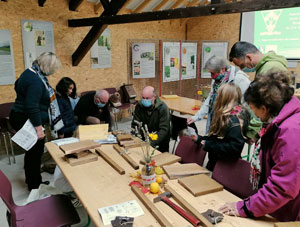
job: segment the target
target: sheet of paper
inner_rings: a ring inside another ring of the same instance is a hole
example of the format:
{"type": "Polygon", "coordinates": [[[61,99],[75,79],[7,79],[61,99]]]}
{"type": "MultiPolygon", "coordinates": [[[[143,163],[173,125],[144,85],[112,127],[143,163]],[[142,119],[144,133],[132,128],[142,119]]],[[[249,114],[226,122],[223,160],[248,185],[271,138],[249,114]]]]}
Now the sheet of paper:
{"type": "Polygon", "coordinates": [[[98,209],[98,211],[100,214],[104,225],[108,225],[112,223],[110,222],[115,219],[116,216],[120,216],[135,217],[139,216],[144,215],[144,213],[142,209],[139,205],[136,200],[132,200],[122,203],[116,204],[98,209]]]}
{"type": "Polygon", "coordinates": [[[73,137],[70,137],[68,138],[57,139],[52,141],[50,141],[58,146],[65,145],[65,144],[69,144],[81,141],[77,138],[73,137]]]}
{"type": "Polygon", "coordinates": [[[35,129],[29,119],[28,119],[21,129],[11,138],[13,141],[25,150],[27,151],[33,147],[36,143],[38,139],[38,137],[35,129]]]}

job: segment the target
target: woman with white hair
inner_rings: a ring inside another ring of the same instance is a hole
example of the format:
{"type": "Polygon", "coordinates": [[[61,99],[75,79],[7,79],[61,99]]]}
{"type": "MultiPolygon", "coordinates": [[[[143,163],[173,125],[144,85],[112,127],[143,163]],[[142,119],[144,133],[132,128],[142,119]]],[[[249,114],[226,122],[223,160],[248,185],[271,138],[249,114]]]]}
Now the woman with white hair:
{"type": "Polygon", "coordinates": [[[48,52],[41,54],[33,63],[31,67],[25,70],[15,82],[16,99],[11,111],[9,119],[12,126],[17,132],[29,118],[36,131],[38,140],[34,146],[30,150],[26,151],[24,160],[25,178],[29,190],[39,188],[40,183],[50,183],[48,182],[42,182],[40,171],[41,159],[44,150],[45,136],[43,129],[44,124],[50,123],[54,129],[58,130],[63,126],[54,92],[50,85],[49,85],[47,77],[52,74],[61,67],[60,61],[54,53],[48,52]]]}
{"type": "Polygon", "coordinates": [[[190,124],[196,121],[201,120],[208,114],[208,117],[206,127],[206,133],[208,133],[210,126],[211,121],[213,117],[214,111],[213,107],[216,100],[218,90],[220,86],[226,83],[232,82],[238,86],[241,90],[243,95],[249,86],[250,82],[247,75],[236,67],[231,65],[226,58],[217,56],[213,56],[208,59],[205,65],[205,69],[211,73],[211,78],[213,79],[211,85],[211,90],[209,94],[205,101],[202,105],[200,110],[193,116],[187,119],[187,123],[190,124]]]}

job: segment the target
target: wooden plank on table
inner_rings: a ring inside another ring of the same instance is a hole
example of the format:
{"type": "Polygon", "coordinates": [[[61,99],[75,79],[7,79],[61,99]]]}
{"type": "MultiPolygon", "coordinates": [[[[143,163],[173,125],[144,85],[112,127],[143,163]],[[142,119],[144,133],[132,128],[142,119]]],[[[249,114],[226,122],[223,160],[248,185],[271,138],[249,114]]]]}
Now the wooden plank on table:
{"type": "Polygon", "coordinates": [[[213,227],[213,225],[199,212],[191,205],[174,189],[169,185],[165,185],[165,190],[171,193],[172,194],[172,198],[176,201],[185,209],[191,213],[201,221],[201,225],[205,227],[213,227]]]}
{"type": "MultiPolygon", "coordinates": [[[[153,156],[152,161],[155,161],[155,166],[162,166],[172,164],[181,161],[181,157],[180,157],[176,155],[171,154],[167,152],[166,152],[153,156]]],[[[141,161],[140,159],[140,163],[145,165],[146,164],[144,159],[142,159],[141,161]]]]}
{"type": "Polygon", "coordinates": [[[93,125],[79,125],[75,133],[76,137],[80,139],[81,140],[100,140],[107,139],[108,133],[108,124],[97,124],[93,125]]]}
{"type": "Polygon", "coordinates": [[[119,134],[116,136],[118,141],[128,141],[133,140],[133,136],[130,134],[119,134]]]}
{"type": "Polygon", "coordinates": [[[177,99],[180,97],[177,95],[162,95],[161,97],[165,99],[177,99]]]}
{"type": "Polygon", "coordinates": [[[206,174],[210,173],[208,170],[195,163],[187,163],[183,164],[179,164],[169,165],[163,166],[164,171],[170,179],[174,179],[200,174],[206,174]]]}
{"type": "Polygon", "coordinates": [[[126,149],[132,148],[141,147],[141,140],[138,138],[137,137],[133,138],[133,140],[134,142],[130,144],[123,144],[123,147],[126,149]]]}
{"type": "Polygon", "coordinates": [[[198,196],[206,194],[223,190],[223,186],[208,176],[204,174],[199,174],[201,175],[196,175],[182,178],[178,180],[179,185],[180,184],[189,191],[195,196],[198,196]]]}
{"type": "Polygon", "coordinates": [[[102,146],[101,145],[91,140],[84,140],[86,141],[81,141],[69,144],[67,144],[59,146],[62,151],[66,154],[71,154],[76,153],[87,150],[92,149],[98,147],[102,146]]]}
{"type": "Polygon", "coordinates": [[[136,170],[139,169],[139,165],[127,154],[125,153],[119,145],[115,144],[114,143],[113,147],[130,165],[136,170]]]}
{"type": "Polygon", "coordinates": [[[300,223],[299,221],[297,222],[282,222],[274,223],[274,227],[300,227],[300,223]]]}
{"type": "Polygon", "coordinates": [[[157,220],[161,225],[167,227],[171,227],[173,226],[163,215],[156,207],[153,202],[148,199],[137,186],[133,185],[132,187],[131,185],[131,189],[140,200],[146,207],[149,211],[157,220]]]}
{"type": "Polygon", "coordinates": [[[125,173],[125,170],[121,167],[113,160],[103,151],[101,149],[97,148],[96,151],[105,161],[119,173],[122,175],[126,174],[125,173]]]}
{"type": "Polygon", "coordinates": [[[87,154],[84,156],[78,158],[72,154],[64,156],[67,161],[71,166],[75,166],[91,162],[96,161],[98,160],[98,156],[92,152],[90,151],[86,151],[87,154]]]}

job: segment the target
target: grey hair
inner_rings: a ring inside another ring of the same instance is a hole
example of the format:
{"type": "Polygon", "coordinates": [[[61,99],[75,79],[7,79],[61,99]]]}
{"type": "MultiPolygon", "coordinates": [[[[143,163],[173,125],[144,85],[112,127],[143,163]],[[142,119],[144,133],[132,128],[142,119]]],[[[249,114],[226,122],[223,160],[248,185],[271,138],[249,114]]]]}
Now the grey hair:
{"type": "Polygon", "coordinates": [[[208,59],[205,64],[205,69],[208,70],[213,70],[217,73],[219,73],[222,68],[225,68],[226,70],[230,68],[230,64],[228,60],[226,58],[218,56],[213,55],[213,56],[208,59]]]}
{"type": "Polygon", "coordinates": [[[101,98],[104,93],[109,94],[106,90],[97,90],[95,94],[95,96],[101,98]]]}
{"type": "Polygon", "coordinates": [[[52,74],[56,71],[61,67],[61,63],[60,61],[54,53],[50,52],[44,52],[32,63],[34,64],[38,64],[42,72],[47,75],[51,75],[52,74]]]}

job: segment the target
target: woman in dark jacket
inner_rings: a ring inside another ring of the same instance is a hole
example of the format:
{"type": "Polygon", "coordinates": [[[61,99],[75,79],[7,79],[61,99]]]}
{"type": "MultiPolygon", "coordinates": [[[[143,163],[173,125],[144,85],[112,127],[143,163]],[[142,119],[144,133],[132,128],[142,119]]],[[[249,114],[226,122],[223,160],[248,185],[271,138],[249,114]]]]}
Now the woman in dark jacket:
{"type": "MultiPolygon", "coordinates": [[[[56,55],[50,52],[46,52],[41,54],[33,63],[32,66],[24,71],[15,83],[16,99],[11,111],[9,118],[12,127],[17,131],[22,128],[22,127],[29,118],[36,131],[38,140],[34,146],[30,150],[26,151],[24,161],[25,176],[27,185],[29,190],[39,188],[40,183],[42,183],[42,178],[40,172],[41,159],[44,149],[45,135],[42,127],[49,122],[49,114],[50,102],[52,103],[56,96],[50,97],[53,90],[49,84],[47,77],[52,74],[62,66],[56,55]]],[[[58,118],[58,122],[60,122],[58,118]]]]}
{"type": "Polygon", "coordinates": [[[71,103],[69,97],[74,98],[76,97],[76,85],[74,81],[71,78],[67,77],[63,77],[58,83],[56,86],[56,93],[57,99],[59,106],[61,115],[64,125],[64,127],[58,131],[58,137],[61,138],[72,137],[73,133],[77,127],[76,122],[75,124],[74,114],[71,103]]]}

